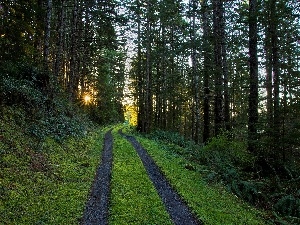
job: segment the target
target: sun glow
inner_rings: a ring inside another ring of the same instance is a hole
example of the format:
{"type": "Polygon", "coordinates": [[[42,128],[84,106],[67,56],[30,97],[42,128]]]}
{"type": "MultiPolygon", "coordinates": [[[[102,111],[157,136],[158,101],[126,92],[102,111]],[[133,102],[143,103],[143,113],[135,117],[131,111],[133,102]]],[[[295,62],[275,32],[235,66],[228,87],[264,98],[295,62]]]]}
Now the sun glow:
{"type": "Polygon", "coordinates": [[[86,105],[90,103],[91,101],[91,96],[87,94],[85,95],[84,96],[83,100],[84,98],[84,102],[86,105]]]}

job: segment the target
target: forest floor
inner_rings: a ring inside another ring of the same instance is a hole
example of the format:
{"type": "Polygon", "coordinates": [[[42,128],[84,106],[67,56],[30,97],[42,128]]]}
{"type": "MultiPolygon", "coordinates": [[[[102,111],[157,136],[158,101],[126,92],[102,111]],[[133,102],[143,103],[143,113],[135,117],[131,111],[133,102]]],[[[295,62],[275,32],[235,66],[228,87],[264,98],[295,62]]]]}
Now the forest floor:
{"type": "Polygon", "coordinates": [[[210,171],[208,167],[189,160],[177,153],[179,146],[171,145],[140,135],[128,126],[121,125],[90,129],[86,135],[58,140],[50,136],[42,140],[33,137],[25,132],[23,120],[20,122],[13,120],[11,115],[22,115],[22,110],[11,109],[0,121],[0,224],[7,225],[20,225],[43,224],[51,225],[64,224],[72,225],[85,224],[107,224],[111,225],[146,224],[157,225],[188,224],[223,225],[234,225],[238,224],[257,225],[269,224],[269,213],[256,209],[227,190],[221,182],[209,183],[204,178],[210,171]],[[124,133],[118,132],[121,128],[124,133]]]}
{"type": "MultiPolygon", "coordinates": [[[[169,174],[161,164],[159,166],[156,161],[141,144],[142,139],[137,140],[134,136],[123,133],[121,129],[117,128],[109,131],[105,134],[101,161],[96,173],[95,177],[81,223],[85,225],[102,224],[173,224],[178,225],[187,224],[265,224],[260,214],[249,206],[244,204],[221,190],[215,192],[207,189],[205,194],[195,192],[195,188],[199,190],[206,189],[203,183],[193,182],[195,176],[195,172],[185,168],[185,172],[181,172],[182,168],[174,169],[174,174],[169,174]],[[178,176],[182,175],[196,185],[185,184],[185,192],[177,183],[186,181],[178,176]],[[208,202],[212,198],[214,198],[215,206],[208,202]],[[202,200],[192,195],[199,195],[203,197],[202,200]],[[210,209],[205,206],[206,204],[210,209]]],[[[172,160],[171,155],[161,157],[156,154],[157,158],[172,160]]],[[[166,161],[162,162],[171,164],[166,161]]]]}

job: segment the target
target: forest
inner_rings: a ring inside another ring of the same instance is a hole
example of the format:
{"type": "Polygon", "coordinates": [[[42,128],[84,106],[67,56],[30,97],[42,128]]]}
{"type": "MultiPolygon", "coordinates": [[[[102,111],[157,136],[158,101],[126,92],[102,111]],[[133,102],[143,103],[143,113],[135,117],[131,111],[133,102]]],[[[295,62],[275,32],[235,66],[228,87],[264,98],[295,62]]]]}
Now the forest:
{"type": "MultiPolygon", "coordinates": [[[[82,170],[91,169],[85,174],[93,180],[93,173],[98,161],[95,149],[101,147],[99,128],[123,125],[133,134],[166,145],[165,149],[187,160],[186,170],[196,170],[200,166],[205,166],[203,180],[212,185],[221,184],[226,190],[259,210],[266,212],[269,224],[300,224],[300,117],[300,25],[300,1],[294,0],[75,0],[0,0],[0,206],[0,214],[7,215],[0,219],[0,224],[34,224],[26,220],[17,222],[11,212],[14,208],[21,213],[36,209],[30,201],[28,206],[21,206],[27,200],[21,196],[26,187],[34,184],[51,187],[50,179],[64,183],[51,160],[58,161],[69,158],[71,164],[81,157],[86,157],[79,163],[82,170]]],[[[84,203],[91,181],[84,177],[88,182],[82,186],[87,190],[77,198],[84,203]]],[[[73,164],[66,165],[59,173],[69,173],[73,164]]],[[[37,187],[27,195],[32,196],[41,187],[37,187]]],[[[52,224],[41,219],[36,224],[52,224]]],[[[53,224],[66,224],[64,220],[53,224]]]]}

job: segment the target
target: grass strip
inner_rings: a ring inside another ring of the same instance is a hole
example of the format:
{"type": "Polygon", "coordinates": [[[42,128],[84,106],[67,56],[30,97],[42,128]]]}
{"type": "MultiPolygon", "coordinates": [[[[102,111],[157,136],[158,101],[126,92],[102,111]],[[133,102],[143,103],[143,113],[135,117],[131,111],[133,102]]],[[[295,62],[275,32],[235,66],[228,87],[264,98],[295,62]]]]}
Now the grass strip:
{"type": "Polygon", "coordinates": [[[95,171],[99,162],[102,149],[103,132],[101,130],[89,134],[84,137],[78,138],[71,138],[61,143],[57,142],[51,138],[47,138],[40,146],[38,151],[33,146],[34,140],[30,137],[26,137],[21,131],[13,130],[7,127],[3,134],[1,146],[3,150],[0,159],[0,224],[19,225],[45,224],[50,225],[64,224],[73,225],[78,224],[82,216],[92,182],[93,182],[95,171]]]}
{"type": "Polygon", "coordinates": [[[170,152],[163,150],[162,146],[156,142],[142,137],[137,137],[137,139],[144,147],[153,158],[166,176],[174,187],[187,202],[189,206],[193,209],[197,216],[207,225],[234,225],[238,224],[257,225],[262,225],[267,223],[261,217],[262,213],[238,199],[233,195],[227,192],[221,186],[211,186],[206,184],[201,177],[201,171],[188,170],[186,167],[189,163],[181,157],[170,152]]]}
{"type": "Polygon", "coordinates": [[[148,177],[146,171],[135,150],[130,143],[118,134],[115,129],[113,133],[115,139],[114,142],[114,148],[113,152],[114,156],[113,163],[112,181],[111,186],[112,188],[111,197],[110,219],[109,224],[113,225],[144,224],[158,224],[171,225],[172,223],[152,183],[148,177]]]}

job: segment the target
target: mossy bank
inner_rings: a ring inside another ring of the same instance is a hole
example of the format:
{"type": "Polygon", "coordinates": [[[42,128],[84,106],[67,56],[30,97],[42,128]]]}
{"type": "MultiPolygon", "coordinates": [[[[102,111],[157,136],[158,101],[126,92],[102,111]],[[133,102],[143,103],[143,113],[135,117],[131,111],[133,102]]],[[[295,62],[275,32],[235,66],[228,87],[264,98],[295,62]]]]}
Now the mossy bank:
{"type": "Polygon", "coordinates": [[[95,171],[99,162],[102,149],[103,133],[100,129],[90,130],[84,135],[76,137],[66,137],[62,140],[57,140],[53,137],[47,137],[39,139],[31,135],[26,132],[26,126],[20,122],[15,114],[18,111],[14,110],[9,114],[6,113],[0,120],[0,224],[31,224],[66,224],[70,225],[79,223],[81,219],[92,182],[94,178],[95,171]]]}

